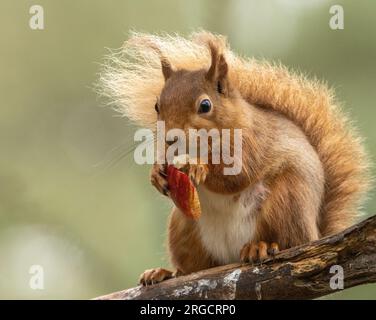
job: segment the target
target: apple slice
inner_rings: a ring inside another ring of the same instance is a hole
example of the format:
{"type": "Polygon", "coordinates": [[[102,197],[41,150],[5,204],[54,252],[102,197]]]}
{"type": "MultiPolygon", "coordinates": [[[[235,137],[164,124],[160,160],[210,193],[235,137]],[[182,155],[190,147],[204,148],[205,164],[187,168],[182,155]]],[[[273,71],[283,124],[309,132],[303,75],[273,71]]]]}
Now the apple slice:
{"type": "Polygon", "coordinates": [[[201,213],[199,198],[196,189],[187,175],[178,169],[173,165],[168,165],[167,170],[167,179],[171,198],[177,207],[188,217],[196,220],[200,217],[201,213]]]}

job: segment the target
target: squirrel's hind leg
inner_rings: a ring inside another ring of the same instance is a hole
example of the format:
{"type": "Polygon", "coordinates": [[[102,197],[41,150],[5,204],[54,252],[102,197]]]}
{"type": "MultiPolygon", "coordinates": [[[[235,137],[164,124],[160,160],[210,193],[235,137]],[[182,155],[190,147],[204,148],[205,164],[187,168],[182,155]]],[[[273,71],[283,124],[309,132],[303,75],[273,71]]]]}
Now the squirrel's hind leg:
{"type": "Polygon", "coordinates": [[[280,249],[282,250],[316,240],[320,237],[317,223],[320,208],[322,187],[317,187],[320,183],[308,179],[301,175],[297,169],[287,168],[268,183],[267,187],[269,191],[267,196],[261,205],[257,218],[256,227],[256,233],[253,242],[265,241],[270,243],[274,242],[278,243],[280,249]]]}
{"type": "Polygon", "coordinates": [[[144,271],[141,275],[139,279],[139,284],[146,286],[161,282],[163,281],[174,277],[177,276],[177,272],[173,272],[163,268],[157,268],[153,269],[149,269],[144,271]]]}
{"type": "Polygon", "coordinates": [[[279,248],[278,244],[274,242],[270,244],[263,241],[253,242],[245,244],[242,249],[240,253],[240,258],[241,262],[252,262],[250,263],[262,262],[266,260],[275,256],[279,252],[279,248]]]}

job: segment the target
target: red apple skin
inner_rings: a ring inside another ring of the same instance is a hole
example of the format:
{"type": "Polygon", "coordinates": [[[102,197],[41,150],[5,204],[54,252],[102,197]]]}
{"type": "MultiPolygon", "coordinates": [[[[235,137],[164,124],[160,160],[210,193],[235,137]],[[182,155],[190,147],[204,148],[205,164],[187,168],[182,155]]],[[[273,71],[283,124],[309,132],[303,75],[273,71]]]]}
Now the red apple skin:
{"type": "Polygon", "coordinates": [[[171,198],[175,204],[180,210],[184,215],[195,220],[199,219],[201,214],[201,210],[198,195],[196,190],[194,186],[188,176],[184,173],[180,171],[172,165],[167,166],[167,179],[171,198]]]}

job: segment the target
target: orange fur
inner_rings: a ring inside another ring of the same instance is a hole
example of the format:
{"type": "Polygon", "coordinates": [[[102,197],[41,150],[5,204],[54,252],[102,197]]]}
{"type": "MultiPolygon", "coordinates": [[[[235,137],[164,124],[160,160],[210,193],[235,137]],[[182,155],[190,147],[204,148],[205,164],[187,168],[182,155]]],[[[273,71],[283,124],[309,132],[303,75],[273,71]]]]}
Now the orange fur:
{"type": "MultiPolygon", "coordinates": [[[[238,57],[230,49],[224,37],[201,31],[187,39],[178,36],[135,34],[128,40],[120,53],[110,56],[101,77],[104,94],[111,98],[118,111],[139,124],[153,128],[157,118],[166,121],[166,129],[179,128],[186,130],[190,128],[243,128],[243,139],[242,172],[235,176],[224,176],[222,172],[224,164],[209,165],[207,179],[201,183],[205,190],[201,193],[202,199],[211,210],[202,213],[210,223],[218,223],[211,236],[202,233],[211,228],[203,221],[198,223],[187,220],[174,208],[169,225],[169,248],[173,264],[184,273],[195,271],[231,260],[231,244],[241,240],[240,235],[253,243],[258,241],[277,242],[282,249],[304,243],[339,231],[350,225],[359,212],[361,201],[369,185],[366,157],[360,139],[334,99],[332,91],[325,85],[289,71],[283,66],[238,57]],[[239,219],[238,202],[249,211],[250,226],[249,239],[245,235],[228,234],[231,230],[220,224],[228,218],[220,213],[224,206],[229,208],[230,219],[239,219]],[[215,110],[208,115],[197,116],[197,104],[204,93],[211,99],[215,110]],[[153,106],[159,96],[160,113],[156,114],[153,106]],[[222,207],[216,207],[219,197],[224,198],[222,207]],[[227,235],[221,238],[214,233],[221,230],[227,235]],[[225,242],[216,245],[214,240],[216,236],[225,242]],[[216,91],[219,84],[220,94],[216,91]]],[[[162,177],[154,180],[161,183],[162,177]]],[[[157,175],[159,169],[152,172],[157,175]]]]}
{"type": "Polygon", "coordinates": [[[174,208],[171,213],[168,230],[169,237],[168,235],[169,250],[171,254],[171,261],[177,270],[185,274],[208,268],[215,265],[211,258],[201,244],[200,237],[195,222],[191,220],[181,219],[182,213],[176,208],[174,208]]]}

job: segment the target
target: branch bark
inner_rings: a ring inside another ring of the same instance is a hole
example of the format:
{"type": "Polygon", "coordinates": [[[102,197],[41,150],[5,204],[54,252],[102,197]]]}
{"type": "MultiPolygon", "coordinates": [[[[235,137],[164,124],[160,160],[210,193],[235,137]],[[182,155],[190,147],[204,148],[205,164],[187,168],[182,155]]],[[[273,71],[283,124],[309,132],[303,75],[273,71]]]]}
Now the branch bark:
{"type": "Polygon", "coordinates": [[[244,264],[232,264],[201,271],[196,273],[168,280],[161,283],[146,287],[140,286],[95,298],[100,300],[117,299],[125,300],[132,299],[311,299],[326,295],[334,292],[330,285],[330,279],[335,275],[329,271],[334,264],[342,267],[344,272],[344,287],[349,288],[357,285],[376,282],[376,215],[353,226],[338,234],[280,252],[275,258],[258,265],[244,264]]]}

